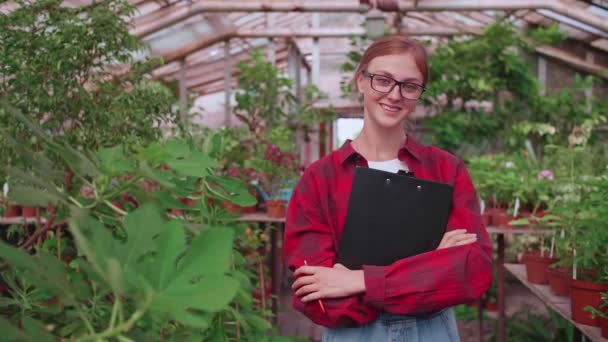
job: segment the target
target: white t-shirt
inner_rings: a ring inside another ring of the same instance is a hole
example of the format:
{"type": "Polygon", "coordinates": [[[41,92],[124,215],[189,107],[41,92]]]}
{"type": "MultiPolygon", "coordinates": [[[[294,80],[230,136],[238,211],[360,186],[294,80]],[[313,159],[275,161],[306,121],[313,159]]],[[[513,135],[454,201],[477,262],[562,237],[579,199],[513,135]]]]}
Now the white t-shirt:
{"type": "Polygon", "coordinates": [[[403,170],[407,172],[409,171],[407,164],[396,158],[395,159],[384,161],[368,161],[368,167],[371,168],[385,171],[393,173],[397,173],[399,170],[403,170]]]}

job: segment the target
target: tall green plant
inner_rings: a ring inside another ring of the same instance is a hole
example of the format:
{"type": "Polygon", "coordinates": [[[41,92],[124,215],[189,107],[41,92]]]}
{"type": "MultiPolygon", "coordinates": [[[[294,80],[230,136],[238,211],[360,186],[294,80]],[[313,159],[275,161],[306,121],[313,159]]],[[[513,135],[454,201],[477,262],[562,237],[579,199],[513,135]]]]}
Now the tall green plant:
{"type": "MultiPolygon", "coordinates": [[[[129,33],[129,17],[136,9],[125,0],[108,0],[96,1],[93,5],[74,8],[64,5],[61,0],[42,0],[38,1],[16,0],[18,8],[8,13],[0,13],[0,95],[37,122],[56,139],[82,150],[113,146],[117,144],[148,143],[161,137],[160,122],[175,120],[172,108],[174,97],[167,88],[145,76],[159,62],[153,59],[135,60],[134,55],[143,51],[144,45],[129,33]]],[[[37,148],[39,141],[36,137],[31,137],[27,128],[5,111],[0,110],[0,126],[7,129],[10,136],[37,148]]],[[[8,144],[4,134],[0,139],[0,152],[12,164],[16,163],[17,151],[7,149],[8,144]]]]}
{"type": "Polygon", "coordinates": [[[211,157],[222,147],[212,135],[202,151],[193,149],[188,141],[174,140],[146,145],[116,146],[93,151],[80,151],[50,137],[28,117],[7,106],[5,110],[26,126],[41,143],[41,153],[24,148],[20,149],[30,169],[11,168],[11,176],[18,181],[9,191],[9,198],[32,205],[58,204],[58,209],[50,212],[44,223],[33,235],[40,236],[51,231],[61,234],[67,221],[71,245],[75,246],[78,254],[66,255],[63,247],[52,254],[32,239],[17,248],[0,244],[0,257],[11,269],[1,275],[10,286],[10,296],[0,300],[0,310],[7,319],[0,322],[9,337],[27,340],[52,340],[64,338],[82,341],[103,339],[138,340],[194,339],[216,341],[240,338],[263,341],[273,339],[267,332],[272,326],[256,306],[251,294],[254,281],[242,255],[234,248],[233,239],[240,239],[246,227],[215,205],[209,205],[209,198],[245,206],[252,205],[255,200],[239,180],[217,175],[217,162],[211,157]],[[46,154],[51,152],[61,157],[62,168],[73,169],[72,186],[68,187],[62,173],[54,171],[46,154]],[[169,209],[183,209],[180,216],[168,215],[169,209]],[[36,252],[32,257],[24,250],[33,246],[36,252]],[[182,201],[183,197],[192,200],[191,206],[182,201]]]}

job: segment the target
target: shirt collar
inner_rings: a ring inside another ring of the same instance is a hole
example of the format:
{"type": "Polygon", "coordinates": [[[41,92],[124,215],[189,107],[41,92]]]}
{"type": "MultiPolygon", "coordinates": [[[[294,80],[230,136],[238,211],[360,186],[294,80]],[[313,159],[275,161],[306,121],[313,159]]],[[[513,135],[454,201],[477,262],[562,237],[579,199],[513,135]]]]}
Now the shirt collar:
{"type": "MultiPolygon", "coordinates": [[[[422,150],[425,147],[419,143],[413,136],[408,134],[407,137],[399,150],[397,157],[401,160],[403,159],[402,153],[408,153],[412,156],[419,161],[421,156],[422,150]]],[[[359,155],[352,146],[352,139],[347,139],[346,141],[337,152],[339,158],[340,164],[344,164],[348,160],[354,157],[359,155]]]]}

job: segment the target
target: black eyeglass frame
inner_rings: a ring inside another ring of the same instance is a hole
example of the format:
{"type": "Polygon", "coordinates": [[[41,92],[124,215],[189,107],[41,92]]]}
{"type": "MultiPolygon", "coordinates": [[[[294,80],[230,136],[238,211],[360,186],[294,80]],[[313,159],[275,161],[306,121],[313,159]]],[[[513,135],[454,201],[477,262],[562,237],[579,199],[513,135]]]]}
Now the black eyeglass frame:
{"type": "Polygon", "coordinates": [[[373,90],[383,93],[389,93],[393,91],[394,87],[398,85],[400,90],[399,92],[402,97],[406,99],[413,100],[418,100],[426,90],[425,85],[421,85],[413,82],[408,82],[398,81],[393,78],[386,75],[370,73],[369,71],[363,69],[363,75],[370,78],[370,85],[373,90]],[[377,76],[387,78],[393,81],[394,83],[388,91],[384,91],[374,88],[373,83],[373,78],[377,76]],[[402,90],[402,85],[413,85],[417,87],[422,89],[419,96],[415,99],[404,96],[402,90]]]}

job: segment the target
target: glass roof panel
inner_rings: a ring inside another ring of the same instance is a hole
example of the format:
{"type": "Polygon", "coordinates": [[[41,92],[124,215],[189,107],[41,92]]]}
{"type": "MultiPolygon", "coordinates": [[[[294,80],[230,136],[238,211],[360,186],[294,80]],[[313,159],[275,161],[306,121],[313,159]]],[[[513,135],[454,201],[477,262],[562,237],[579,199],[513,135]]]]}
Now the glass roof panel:
{"type": "Polygon", "coordinates": [[[154,33],[144,39],[150,46],[154,54],[165,54],[185,46],[194,41],[201,39],[202,36],[209,35],[215,31],[213,26],[204,15],[197,15],[190,18],[186,21],[154,33]]]}
{"type": "Polygon", "coordinates": [[[566,17],[562,15],[549,10],[541,9],[537,11],[547,17],[548,17],[558,21],[561,23],[566,24],[571,26],[585,31],[591,33],[604,37],[608,37],[608,34],[602,31],[573,19],[566,17]]]}

